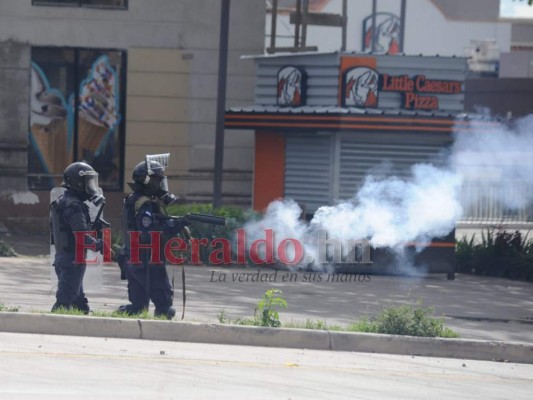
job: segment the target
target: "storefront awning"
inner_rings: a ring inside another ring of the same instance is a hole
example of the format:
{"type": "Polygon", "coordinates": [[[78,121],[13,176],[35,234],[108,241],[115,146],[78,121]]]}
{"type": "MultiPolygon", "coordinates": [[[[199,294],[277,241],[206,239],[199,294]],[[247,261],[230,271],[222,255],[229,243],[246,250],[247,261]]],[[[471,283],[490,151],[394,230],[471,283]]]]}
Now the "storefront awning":
{"type": "Polygon", "coordinates": [[[227,110],[225,117],[225,129],[240,129],[275,130],[284,131],[288,129],[309,130],[353,130],[367,131],[371,130],[382,131],[413,131],[436,132],[452,132],[456,126],[469,126],[470,116],[462,112],[458,113],[435,111],[422,111],[379,109],[369,109],[333,107],[307,106],[294,108],[270,106],[251,106],[247,107],[235,107],[227,110]]]}

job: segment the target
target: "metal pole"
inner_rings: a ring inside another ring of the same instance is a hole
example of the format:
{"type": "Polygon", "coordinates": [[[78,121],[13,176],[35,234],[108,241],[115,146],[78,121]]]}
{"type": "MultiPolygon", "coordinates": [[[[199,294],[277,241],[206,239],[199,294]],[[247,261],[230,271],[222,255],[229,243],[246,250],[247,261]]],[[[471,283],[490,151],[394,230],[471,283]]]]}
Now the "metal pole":
{"type": "Polygon", "coordinates": [[[73,147],[73,160],[70,162],[75,162],[79,161],[78,157],[79,153],[78,148],[79,144],[79,140],[78,136],[79,132],[78,126],[79,122],[79,106],[80,104],[79,95],[81,83],[79,80],[79,50],[75,48],[74,53],[74,91],[74,124],[73,147]]]}
{"type": "Polygon", "coordinates": [[[400,53],[404,53],[404,45],[405,29],[406,9],[406,0],[402,0],[401,2],[401,6],[400,23],[401,24],[400,29],[400,53]]]}
{"type": "Polygon", "coordinates": [[[219,62],[217,96],[217,106],[216,129],[215,145],[214,176],[213,207],[216,208],[220,207],[222,203],[222,189],[223,167],[225,106],[226,94],[227,62],[228,52],[229,21],[230,9],[230,0],[222,0],[221,7],[220,32],[219,53],[219,62]]]}
{"type": "Polygon", "coordinates": [[[343,20],[342,31],[342,42],[341,51],[346,51],[347,39],[347,0],[343,0],[342,7],[342,16],[343,20]]]}
{"type": "Polygon", "coordinates": [[[303,47],[307,46],[306,45],[307,27],[308,2],[308,0],[303,0],[303,14],[301,23],[302,23],[301,45],[303,47]]]}
{"type": "Polygon", "coordinates": [[[270,47],[273,51],[275,47],[276,41],[276,32],[278,4],[278,0],[273,0],[271,14],[271,32],[270,43],[270,47]]]}
{"type": "Polygon", "coordinates": [[[376,20],[377,4],[377,0],[373,0],[372,5],[372,23],[371,52],[373,54],[375,53],[376,45],[376,39],[375,35],[376,31],[376,20]]]}
{"type": "Polygon", "coordinates": [[[302,12],[301,9],[301,0],[297,0],[296,3],[296,13],[297,19],[295,24],[295,28],[294,45],[295,48],[299,46],[300,36],[300,24],[302,12]]]}

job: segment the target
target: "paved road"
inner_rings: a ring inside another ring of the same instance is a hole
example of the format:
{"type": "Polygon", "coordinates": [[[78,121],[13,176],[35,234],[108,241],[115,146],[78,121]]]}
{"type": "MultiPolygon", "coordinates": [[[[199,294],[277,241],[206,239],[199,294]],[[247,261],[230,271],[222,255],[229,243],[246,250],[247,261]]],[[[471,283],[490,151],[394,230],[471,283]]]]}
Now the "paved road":
{"type": "Polygon", "coordinates": [[[119,399],[190,399],[194,398],[225,399],[395,399],[425,400],[430,399],[530,399],[533,388],[533,365],[478,361],[338,352],[164,342],[131,340],[0,333],[0,398],[5,399],[119,399]]]}
{"type": "MultiPolygon", "coordinates": [[[[413,303],[420,299],[424,305],[434,307],[436,316],[446,316],[445,323],[466,338],[490,339],[533,343],[533,284],[494,278],[485,278],[467,275],[458,275],[456,281],[448,281],[443,274],[430,275],[424,278],[412,278],[385,276],[358,277],[363,281],[353,281],[354,275],[337,275],[335,279],[352,281],[328,281],[328,274],[316,275],[305,274],[287,275],[286,271],[275,271],[268,269],[227,269],[193,266],[186,268],[187,297],[186,320],[191,321],[216,322],[222,309],[229,318],[249,317],[253,315],[255,306],[267,288],[274,287],[282,290],[289,305],[288,309],[281,312],[282,321],[324,320],[330,324],[346,324],[363,316],[377,313],[385,306],[413,303]],[[259,277],[273,282],[251,282],[259,277]],[[284,278],[292,278],[292,282],[283,282],[284,278]]],[[[18,307],[23,311],[48,311],[54,302],[54,289],[51,284],[48,258],[20,257],[16,258],[0,258],[0,303],[18,307]]],[[[88,290],[91,307],[96,310],[112,310],[121,304],[127,303],[126,282],[120,281],[117,266],[108,266],[103,269],[102,280],[98,290],[88,290]]],[[[169,268],[169,273],[175,275],[175,305],[181,309],[181,267],[169,268]]]]}

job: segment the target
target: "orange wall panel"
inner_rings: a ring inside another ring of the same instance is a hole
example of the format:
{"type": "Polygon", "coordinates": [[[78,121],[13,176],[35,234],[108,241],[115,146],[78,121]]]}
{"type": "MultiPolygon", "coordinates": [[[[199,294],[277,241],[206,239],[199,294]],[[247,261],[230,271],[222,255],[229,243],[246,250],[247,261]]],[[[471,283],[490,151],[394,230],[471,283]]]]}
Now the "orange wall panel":
{"type": "Polygon", "coordinates": [[[253,190],[253,208],[257,211],[264,211],[270,202],[278,198],[282,198],[284,194],[285,156],[285,138],[283,134],[256,131],[255,138],[255,154],[254,167],[253,190]]]}

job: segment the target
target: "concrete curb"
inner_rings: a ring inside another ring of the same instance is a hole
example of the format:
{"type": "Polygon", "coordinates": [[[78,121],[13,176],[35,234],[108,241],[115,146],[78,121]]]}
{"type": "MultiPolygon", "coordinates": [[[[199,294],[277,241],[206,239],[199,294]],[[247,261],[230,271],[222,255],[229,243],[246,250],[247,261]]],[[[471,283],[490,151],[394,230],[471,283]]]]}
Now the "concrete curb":
{"type": "Polygon", "coordinates": [[[462,339],[426,338],[405,336],[298,329],[274,328],[184,322],[111,318],[4,312],[0,312],[0,331],[6,332],[135,339],[257,346],[376,353],[497,361],[502,361],[533,364],[533,344],[462,339]]]}

